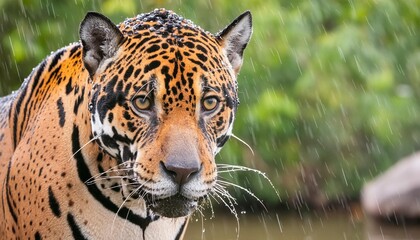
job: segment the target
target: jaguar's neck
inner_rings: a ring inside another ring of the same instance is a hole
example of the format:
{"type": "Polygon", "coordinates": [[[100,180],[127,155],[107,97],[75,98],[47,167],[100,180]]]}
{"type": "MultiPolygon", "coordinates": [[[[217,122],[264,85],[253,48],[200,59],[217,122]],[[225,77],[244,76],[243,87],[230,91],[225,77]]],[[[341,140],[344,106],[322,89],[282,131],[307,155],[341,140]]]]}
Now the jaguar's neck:
{"type": "Polygon", "coordinates": [[[34,130],[28,129],[28,126],[36,126],[30,122],[45,120],[47,112],[54,114],[58,115],[58,124],[59,128],[63,128],[71,121],[79,121],[83,118],[89,117],[83,112],[87,111],[87,97],[90,91],[90,84],[88,84],[88,72],[83,68],[81,46],[78,42],[70,45],[55,52],[49,56],[40,64],[39,64],[25,80],[21,87],[16,93],[14,102],[10,111],[9,122],[12,130],[13,146],[15,150],[24,134],[34,130]],[[71,120],[74,115],[76,120],[71,120]],[[68,106],[73,106],[71,110],[68,106]],[[51,113],[53,111],[57,113],[51,113]]]}

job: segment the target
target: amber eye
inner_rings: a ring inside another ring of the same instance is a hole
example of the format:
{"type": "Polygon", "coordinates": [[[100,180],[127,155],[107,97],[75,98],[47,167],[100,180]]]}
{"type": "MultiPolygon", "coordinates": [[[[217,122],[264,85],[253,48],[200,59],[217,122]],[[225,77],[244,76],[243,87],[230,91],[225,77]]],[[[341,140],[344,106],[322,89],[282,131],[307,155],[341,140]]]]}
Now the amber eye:
{"type": "Polygon", "coordinates": [[[148,96],[144,95],[141,95],[133,99],[132,103],[136,110],[141,111],[143,111],[150,110],[152,106],[152,102],[150,98],[148,96]]]}
{"type": "Polygon", "coordinates": [[[217,108],[217,107],[219,103],[219,99],[217,97],[213,96],[208,96],[210,97],[205,97],[202,102],[202,106],[204,111],[211,111],[217,108]]]}

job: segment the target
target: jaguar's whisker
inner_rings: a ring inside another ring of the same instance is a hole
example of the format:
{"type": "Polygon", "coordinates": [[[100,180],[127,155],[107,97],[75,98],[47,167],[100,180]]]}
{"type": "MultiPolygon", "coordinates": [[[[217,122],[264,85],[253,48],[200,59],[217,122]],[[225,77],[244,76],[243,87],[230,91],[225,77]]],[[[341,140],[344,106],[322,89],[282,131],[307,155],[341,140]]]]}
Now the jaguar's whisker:
{"type": "Polygon", "coordinates": [[[137,189],[133,191],[126,197],[125,198],[121,205],[119,207],[117,211],[114,216],[111,228],[111,235],[113,232],[113,230],[116,219],[120,211],[125,204],[131,197],[132,196],[139,190],[144,186],[142,185],[140,185],[137,189]]]}
{"type": "Polygon", "coordinates": [[[219,173],[241,172],[247,171],[251,172],[256,173],[261,176],[269,183],[271,187],[275,192],[279,200],[281,201],[281,199],[280,195],[272,182],[267,176],[266,174],[259,170],[243,166],[234,165],[228,164],[217,164],[217,168],[219,173]]]}
{"type": "Polygon", "coordinates": [[[239,189],[244,191],[259,202],[268,213],[268,210],[264,204],[261,199],[260,199],[252,192],[248,189],[234,183],[226,181],[220,180],[218,180],[218,184],[224,185],[227,186],[231,186],[239,189]]]}
{"type": "Polygon", "coordinates": [[[102,135],[98,135],[96,136],[95,136],[87,142],[76,151],[72,154],[72,155],[68,160],[68,161],[72,160],[75,156],[77,154],[84,148],[91,143],[99,138],[102,135]]]}
{"type": "Polygon", "coordinates": [[[203,240],[204,238],[205,229],[204,226],[204,215],[202,211],[200,210],[202,209],[197,208],[196,210],[200,213],[201,219],[201,239],[203,240]]]}
{"type": "Polygon", "coordinates": [[[110,173],[119,173],[121,171],[129,171],[133,169],[131,167],[125,168],[118,168],[121,166],[129,163],[127,160],[126,162],[119,164],[110,168],[103,172],[97,174],[91,177],[84,182],[86,183],[92,180],[102,176],[103,175],[110,173]]]}
{"type": "Polygon", "coordinates": [[[255,155],[253,150],[250,145],[243,140],[232,133],[233,134],[229,135],[236,139],[247,147],[251,152],[253,156],[255,155]]]}
{"type": "MultiPolygon", "coordinates": [[[[114,171],[110,171],[106,173],[118,173],[117,175],[113,175],[109,176],[110,175],[104,176],[102,176],[106,174],[105,173],[99,174],[94,177],[89,178],[89,179],[84,182],[86,184],[90,184],[96,182],[100,180],[105,180],[117,178],[128,178],[125,171],[116,170],[114,171]]],[[[126,170],[129,171],[131,170],[126,170]]]]}
{"type": "Polygon", "coordinates": [[[225,197],[232,200],[232,202],[236,204],[236,199],[231,195],[230,194],[223,186],[217,185],[214,187],[214,191],[215,191],[225,197]]]}
{"type": "Polygon", "coordinates": [[[231,198],[227,198],[228,201],[226,202],[220,195],[215,192],[212,192],[216,195],[215,196],[219,198],[225,206],[229,209],[236,219],[237,223],[237,239],[239,239],[239,232],[240,228],[239,219],[238,215],[233,203],[230,199],[231,198]]]}
{"type": "Polygon", "coordinates": [[[209,196],[210,195],[206,195],[207,201],[208,201],[210,206],[212,216],[211,214],[211,218],[214,218],[215,216],[214,207],[213,209],[213,204],[209,196]]]}

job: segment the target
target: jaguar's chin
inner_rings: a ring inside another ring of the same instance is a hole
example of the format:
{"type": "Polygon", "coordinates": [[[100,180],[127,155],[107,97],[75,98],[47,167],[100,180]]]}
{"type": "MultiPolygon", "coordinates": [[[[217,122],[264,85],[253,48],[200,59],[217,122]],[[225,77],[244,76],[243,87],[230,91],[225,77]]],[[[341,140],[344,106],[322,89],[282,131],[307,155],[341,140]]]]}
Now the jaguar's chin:
{"type": "Polygon", "coordinates": [[[146,199],[147,207],[152,210],[156,214],[164,217],[173,218],[184,217],[189,215],[193,213],[197,208],[200,204],[201,200],[199,199],[190,199],[185,197],[180,194],[175,195],[167,198],[156,200],[151,200],[151,198],[146,199]]]}

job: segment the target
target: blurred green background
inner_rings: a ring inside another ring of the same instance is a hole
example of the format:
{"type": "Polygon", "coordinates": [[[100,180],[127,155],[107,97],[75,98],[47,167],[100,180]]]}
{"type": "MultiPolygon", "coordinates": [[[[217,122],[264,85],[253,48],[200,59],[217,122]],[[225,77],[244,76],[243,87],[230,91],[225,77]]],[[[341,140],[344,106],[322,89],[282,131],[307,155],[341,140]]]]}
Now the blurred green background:
{"type": "MultiPolygon", "coordinates": [[[[78,40],[78,26],[87,11],[100,11],[117,23],[129,17],[161,7],[173,10],[213,33],[218,31],[245,10],[251,10],[254,21],[254,34],[245,54],[244,64],[239,77],[241,103],[233,133],[247,142],[253,149],[255,154],[237,140],[231,139],[220,155],[218,161],[251,167],[266,172],[280,194],[280,200],[268,182],[256,173],[249,172],[223,176],[251,190],[268,205],[279,205],[291,207],[318,207],[358,199],[359,192],[364,183],[388,168],[402,157],[420,149],[420,80],[420,0],[414,0],[259,0],[237,1],[215,0],[200,1],[192,0],[157,0],[153,1],[125,0],[68,1],[54,0],[33,1],[29,0],[0,0],[0,97],[16,89],[35,66],[51,52],[78,40]]],[[[238,190],[233,190],[239,202],[252,207],[257,205],[246,192],[238,190]]]]}

